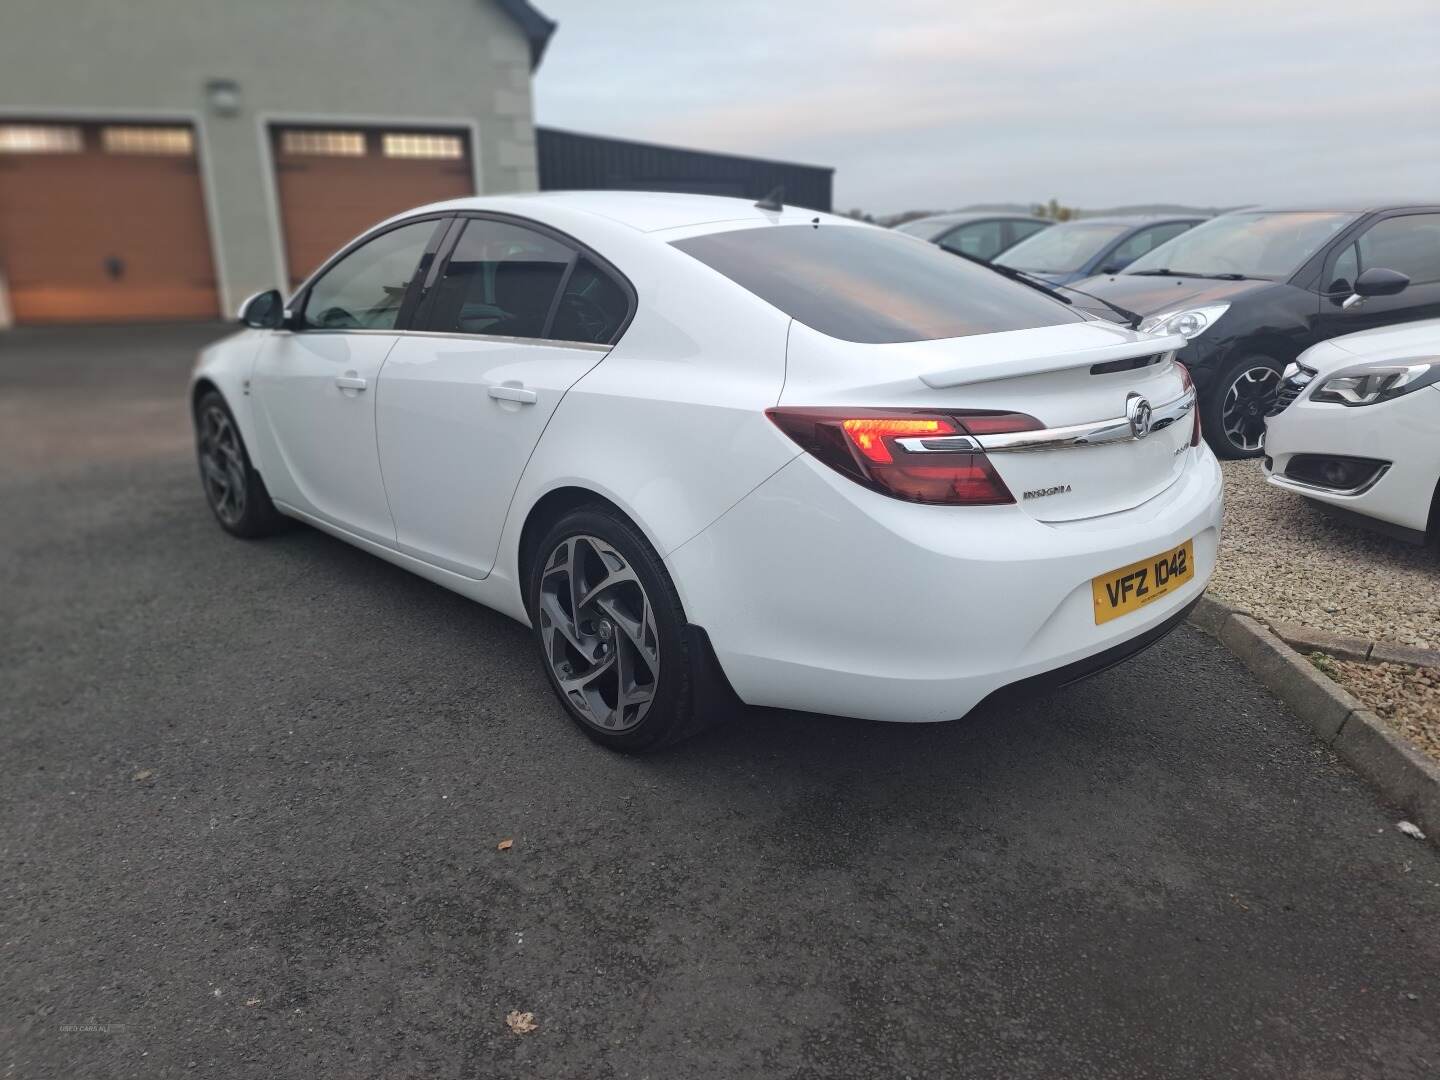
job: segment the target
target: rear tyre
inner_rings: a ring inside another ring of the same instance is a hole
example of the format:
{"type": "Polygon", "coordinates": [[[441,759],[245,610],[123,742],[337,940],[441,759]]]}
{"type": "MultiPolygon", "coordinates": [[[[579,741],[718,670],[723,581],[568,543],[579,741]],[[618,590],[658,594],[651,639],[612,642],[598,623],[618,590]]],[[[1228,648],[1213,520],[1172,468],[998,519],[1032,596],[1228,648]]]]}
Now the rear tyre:
{"type": "Polygon", "coordinates": [[[202,484],[210,508],[220,526],[231,535],[248,539],[273,534],[285,526],[286,520],[275,508],[260,476],[253,468],[233,415],[219,392],[208,391],[197,401],[194,414],[198,460],[202,484]]]}
{"type": "Polygon", "coordinates": [[[533,552],[527,597],[534,633],[548,679],[568,714],[590,738],[613,750],[634,753],[652,751],[694,734],[703,724],[695,702],[697,656],[673,582],[654,549],[632,523],[607,505],[595,504],[568,512],[546,531],[533,552]]]}
{"type": "Polygon", "coordinates": [[[1266,417],[1276,398],[1282,375],[1283,364],[1266,356],[1252,356],[1228,365],[1209,390],[1202,404],[1202,428],[1218,457],[1235,459],[1259,457],[1261,453],[1266,417]]]}

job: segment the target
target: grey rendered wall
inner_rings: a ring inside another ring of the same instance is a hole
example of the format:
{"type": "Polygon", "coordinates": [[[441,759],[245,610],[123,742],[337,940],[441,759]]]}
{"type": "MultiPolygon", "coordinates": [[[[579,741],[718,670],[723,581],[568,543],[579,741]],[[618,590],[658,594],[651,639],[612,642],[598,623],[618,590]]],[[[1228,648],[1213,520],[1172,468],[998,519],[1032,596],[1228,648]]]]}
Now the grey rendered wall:
{"type": "Polygon", "coordinates": [[[397,121],[470,128],[476,156],[479,192],[532,191],[537,186],[528,44],[516,22],[489,0],[114,0],[0,0],[0,116],[165,117],[193,120],[200,129],[202,162],[222,303],[228,313],[248,294],[283,282],[278,225],[264,129],[269,120],[397,121]],[[205,101],[205,83],[212,79],[232,79],[240,86],[241,112],[232,118],[212,114],[205,101]]]}

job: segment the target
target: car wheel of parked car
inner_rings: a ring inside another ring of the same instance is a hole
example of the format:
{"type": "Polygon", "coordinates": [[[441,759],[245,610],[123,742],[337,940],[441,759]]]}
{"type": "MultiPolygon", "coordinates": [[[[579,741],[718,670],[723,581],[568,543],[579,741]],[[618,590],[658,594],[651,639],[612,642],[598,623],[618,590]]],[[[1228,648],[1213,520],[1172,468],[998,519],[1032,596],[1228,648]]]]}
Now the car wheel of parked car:
{"type": "Polygon", "coordinates": [[[273,533],[283,527],[287,520],[275,509],[259,474],[253,469],[237,425],[222,396],[213,390],[202,395],[196,404],[194,417],[199,469],[207,501],[218,523],[230,534],[244,538],[255,538],[273,533]]]}
{"type": "Polygon", "coordinates": [[[1281,381],[1283,364],[1268,357],[1252,356],[1229,366],[1211,390],[1203,407],[1203,426],[1218,456],[1229,458],[1247,458],[1260,456],[1267,414],[1273,403],[1281,381]]]}
{"type": "Polygon", "coordinates": [[[591,738],[615,750],[634,752],[653,750],[693,733],[698,726],[694,698],[694,659],[685,630],[685,618],[675,587],[654,549],[632,524],[612,508],[598,504],[574,510],[555,523],[537,545],[528,590],[531,617],[547,675],[568,713],[591,738]]]}

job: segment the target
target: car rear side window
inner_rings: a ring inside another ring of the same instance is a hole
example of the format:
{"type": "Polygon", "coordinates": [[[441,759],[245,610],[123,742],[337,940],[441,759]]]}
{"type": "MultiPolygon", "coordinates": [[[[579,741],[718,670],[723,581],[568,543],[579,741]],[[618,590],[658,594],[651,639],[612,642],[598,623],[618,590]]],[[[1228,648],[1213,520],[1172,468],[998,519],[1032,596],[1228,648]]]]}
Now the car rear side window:
{"type": "Polygon", "coordinates": [[[507,222],[484,219],[468,220],[436,286],[425,324],[431,331],[542,339],[553,301],[574,255],[572,249],[545,235],[507,222]]]}
{"type": "Polygon", "coordinates": [[[566,283],[548,337],[555,340],[602,344],[612,342],[629,315],[630,304],[628,295],[616,281],[587,258],[581,256],[566,283]]]}
{"type": "Polygon", "coordinates": [[[1039,327],[1083,320],[1078,313],[1041,293],[927,243],[886,230],[848,225],[798,225],[751,228],[712,233],[672,242],[677,247],[809,327],[833,337],[858,343],[884,343],[939,339],[1039,327]]]}

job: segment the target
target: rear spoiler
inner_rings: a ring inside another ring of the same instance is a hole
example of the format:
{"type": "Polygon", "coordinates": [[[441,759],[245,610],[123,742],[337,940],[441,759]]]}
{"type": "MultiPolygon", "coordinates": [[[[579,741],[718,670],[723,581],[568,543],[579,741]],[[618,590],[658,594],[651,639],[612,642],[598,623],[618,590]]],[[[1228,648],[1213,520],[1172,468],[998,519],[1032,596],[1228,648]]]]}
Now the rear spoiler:
{"type": "Polygon", "coordinates": [[[1180,350],[1186,343],[1186,339],[1178,334],[1148,336],[1140,340],[1071,351],[1060,355],[1003,359],[924,374],[919,379],[929,387],[938,389],[1051,372],[1180,350]]]}

